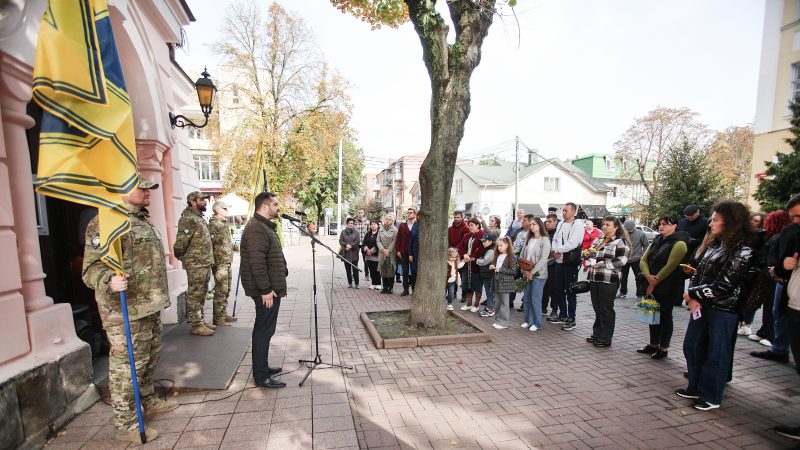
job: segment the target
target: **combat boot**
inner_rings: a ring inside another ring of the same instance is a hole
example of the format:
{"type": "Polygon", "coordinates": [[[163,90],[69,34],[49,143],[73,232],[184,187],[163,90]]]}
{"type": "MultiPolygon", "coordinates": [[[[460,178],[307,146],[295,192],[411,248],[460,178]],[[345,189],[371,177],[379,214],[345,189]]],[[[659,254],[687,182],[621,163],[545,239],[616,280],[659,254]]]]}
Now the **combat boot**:
{"type": "Polygon", "coordinates": [[[197,327],[193,327],[191,331],[191,334],[195,335],[206,336],[210,336],[214,335],[214,331],[202,325],[197,327]]]}
{"type": "Polygon", "coordinates": [[[229,327],[233,325],[230,324],[223,319],[221,320],[215,320],[214,323],[215,326],[229,327]]]}
{"type": "Polygon", "coordinates": [[[225,322],[235,322],[239,319],[238,318],[230,316],[226,314],[225,319],[224,317],[225,322]]]}
{"type": "MultiPolygon", "coordinates": [[[[129,442],[137,444],[141,444],[141,440],[138,425],[134,430],[130,431],[118,430],[115,434],[115,439],[122,441],[129,442]]],[[[150,442],[157,438],[159,432],[155,429],[151,427],[145,427],[145,433],[146,441],[150,442]]]]}
{"type": "Polygon", "coordinates": [[[201,323],[207,328],[211,330],[215,330],[216,329],[216,325],[206,322],[201,323]]]}
{"type": "Polygon", "coordinates": [[[149,406],[145,408],[144,417],[147,420],[152,419],[156,415],[160,413],[164,413],[172,411],[176,409],[180,406],[180,402],[173,400],[161,400],[160,398],[156,398],[149,406]]]}

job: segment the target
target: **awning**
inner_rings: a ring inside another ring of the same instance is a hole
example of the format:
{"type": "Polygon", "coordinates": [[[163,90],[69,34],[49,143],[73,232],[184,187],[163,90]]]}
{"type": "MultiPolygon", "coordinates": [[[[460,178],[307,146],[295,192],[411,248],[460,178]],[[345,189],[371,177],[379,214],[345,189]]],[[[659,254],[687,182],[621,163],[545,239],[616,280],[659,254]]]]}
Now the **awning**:
{"type": "MultiPolygon", "coordinates": [[[[542,209],[540,204],[519,204],[519,208],[524,210],[525,214],[532,214],[537,217],[545,217],[546,215],[542,209]]],[[[512,217],[515,217],[515,212],[513,202],[511,207],[512,211],[512,217]]]]}

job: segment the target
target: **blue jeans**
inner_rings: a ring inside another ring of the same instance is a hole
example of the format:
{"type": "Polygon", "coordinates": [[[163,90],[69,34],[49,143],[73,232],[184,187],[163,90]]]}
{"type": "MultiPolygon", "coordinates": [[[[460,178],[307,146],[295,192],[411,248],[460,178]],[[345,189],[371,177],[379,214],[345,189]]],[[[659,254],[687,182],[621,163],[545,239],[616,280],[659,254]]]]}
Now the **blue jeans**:
{"type": "Polygon", "coordinates": [[[732,340],[736,334],[738,317],[736,313],[720,311],[708,307],[701,310],[702,317],[696,320],[690,319],[685,336],[683,349],[687,364],[688,374],[688,392],[699,394],[701,400],[715,404],[720,404],[728,376],[733,352],[732,340]]]}
{"type": "Polygon", "coordinates": [[[785,311],[781,312],[781,301],[785,287],[782,283],[776,283],[775,294],[772,307],[774,324],[774,338],[772,341],[771,351],[777,353],[785,355],[789,353],[789,344],[787,335],[786,324],[785,311]]]}
{"type": "Polygon", "coordinates": [[[486,309],[493,309],[495,306],[495,302],[493,290],[493,278],[482,278],[483,289],[485,290],[486,294],[486,309]]]}
{"type": "Polygon", "coordinates": [[[456,294],[456,290],[457,286],[455,282],[448,282],[446,288],[446,294],[447,304],[452,304],[456,294]]]}
{"type": "Polygon", "coordinates": [[[555,263],[555,277],[554,282],[555,298],[558,299],[559,309],[559,316],[562,320],[568,318],[574,320],[576,316],[576,311],[577,301],[576,294],[566,292],[571,284],[577,281],[579,266],[565,265],[562,263],[555,263]]]}
{"type": "Polygon", "coordinates": [[[547,280],[543,278],[534,278],[532,281],[526,284],[523,293],[524,317],[524,322],[530,325],[535,325],[538,329],[542,329],[542,299],[544,286],[547,280]]]}

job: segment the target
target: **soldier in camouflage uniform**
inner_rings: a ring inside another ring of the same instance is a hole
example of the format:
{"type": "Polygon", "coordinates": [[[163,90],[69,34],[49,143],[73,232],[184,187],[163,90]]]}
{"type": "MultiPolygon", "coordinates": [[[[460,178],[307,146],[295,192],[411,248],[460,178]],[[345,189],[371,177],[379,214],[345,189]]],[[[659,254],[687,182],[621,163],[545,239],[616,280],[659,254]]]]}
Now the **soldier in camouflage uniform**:
{"type": "Polygon", "coordinates": [[[229,205],[219,200],[212,205],[213,215],[209,221],[208,227],[210,232],[213,249],[214,263],[212,271],[215,282],[213,305],[213,320],[215,326],[230,326],[230,322],[234,322],[238,319],[227,314],[228,297],[230,292],[231,280],[231,264],[233,256],[233,248],[230,230],[227,219],[229,205]]]}
{"type": "Polygon", "coordinates": [[[210,336],[214,334],[215,325],[204,321],[203,312],[206,294],[210,276],[211,268],[214,262],[210,232],[203,216],[209,196],[198,191],[194,191],[187,195],[187,206],[182,213],[179,220],[176,240],[174,246],[174,253],[177,258],[182,261],[188,277],[188,287],[186,295],[186,301],[187,319],[192,325],[191,333],[195,335],[210,336]]]}
{"type": "MultiPolygon", "coordinates": [[[[122,260],[125,276],[119,276],[101,260],[98,217],[93,218],[87,228],[82,277],[85,284],[94,290],[100,316],[111,345],[109,360],[109,387],[118,439],[139,443],[139,434],[134,402],[134,397],[119,292],[126,291],[131,334],[141,399],[145,417],[149,419],[157,413],[170,411],[178,407],[179,403],[173,400],[163,401],[154,392],[153,377],[161,347],[162,326],[159,313],[170,305],[163,245],[159,233],[149,221],[146,207],[150,204],[150,189],[157,189],[159,185],[141,177],[138,188],[123,198],[129,208],[131,231],[121,237],[122,260]]],[[[159,432],[147,426],[146,433],[148,440],[154,439],[159,432]]]]}

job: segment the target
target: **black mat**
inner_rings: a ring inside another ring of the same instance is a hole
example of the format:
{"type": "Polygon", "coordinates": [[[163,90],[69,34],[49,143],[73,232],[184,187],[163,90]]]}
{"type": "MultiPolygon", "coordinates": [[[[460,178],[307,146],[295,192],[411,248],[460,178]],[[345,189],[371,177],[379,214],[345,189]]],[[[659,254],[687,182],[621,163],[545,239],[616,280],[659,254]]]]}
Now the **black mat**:
{"type": "Polygon", "coordinates": [[[227,389],[248,347],[252,330],[248,327],[217,327],[215,334],[209,337],[190,335],[190,324],[165,326],[159,363],[155,375],[155,379],[174,379],[176,389],[227,389]]]}

